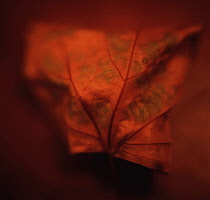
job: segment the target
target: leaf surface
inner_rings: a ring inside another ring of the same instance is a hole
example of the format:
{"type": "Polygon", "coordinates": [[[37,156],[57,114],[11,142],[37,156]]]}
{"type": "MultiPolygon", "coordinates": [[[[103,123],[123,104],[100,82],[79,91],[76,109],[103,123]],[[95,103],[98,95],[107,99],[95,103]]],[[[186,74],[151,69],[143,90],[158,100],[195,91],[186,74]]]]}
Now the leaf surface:
{"type": "Polygon", "coordinates": [[[200,29],[199,25],[183,29],[175,30],[167,28],[121,32],[116,33],[82,29],[74,30],[67,27],[60,27],[45,25],[35,26],[28,36],[28,47],[26,55],[25,75],[31,80],[44,80],[53,84],[63,92],[59,92],[55,87],[46,87],[45,83],[35,87],[38,95],[51,106],[53,111],[66,128],[71,153],[92,152],[107,152],[114,156],[149,167],[169,171],[169,156],[171,140],[169,122],[170,111],[177,101],[180,95],[180,87],[190,60],[190,36],[197,34],[200,29]]]}

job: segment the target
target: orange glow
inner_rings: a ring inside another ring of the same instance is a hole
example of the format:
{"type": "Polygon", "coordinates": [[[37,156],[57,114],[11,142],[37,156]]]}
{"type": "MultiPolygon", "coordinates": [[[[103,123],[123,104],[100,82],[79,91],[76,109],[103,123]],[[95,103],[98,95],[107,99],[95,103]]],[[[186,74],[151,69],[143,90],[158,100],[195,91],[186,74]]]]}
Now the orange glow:
{"type": "Polygon", "coordinates": [[[28,47],[26,51],[25,74],[30,80],[36,81],[35,91],[39,97],[50,105],[54,114],[66,129],[71,153],[92,152],[107,152],[111,155],[155,169],[160,169],[166,172],[170,171],[170,161],[169,157],[171,140],[170,133],[169,118],[171,110],[180,97],[180,87],[190,61],[190,37],[200,31],[199,25],[183,29],[173,30],[169,28],[151,29],[121,32],[105,32],[98,30],[72,29],[64,26],[42,25],[36,25],[31,31],[27,38],[28,42],[28,47]]]}

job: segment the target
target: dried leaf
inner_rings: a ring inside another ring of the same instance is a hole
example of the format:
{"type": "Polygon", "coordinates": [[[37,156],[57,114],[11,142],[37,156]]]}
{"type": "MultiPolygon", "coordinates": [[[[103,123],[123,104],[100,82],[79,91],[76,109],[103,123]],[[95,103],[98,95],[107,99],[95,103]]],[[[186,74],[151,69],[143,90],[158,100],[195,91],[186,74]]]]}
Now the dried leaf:
{"type": "Polygon", "coordinates": [[[69,140],[70,153],[93,152],[107,152],[114,156],[152,168],[160,169],[167,172],[169,171],[170,130],[169,125],[169,112],[179,98],[180,89],[190,58],[190,43],[186,40],[199,32],[200,26],[195,26],[179,30],[174,30],[165,28],[150,30],[140,30],[136,32],[122,32],[116,33],[82,29],[74,30],[67,27],[40,25],[35,27],[28,36],[28,47],[26,55],[25,75],[31,80],[42,83],[36,85],[35,89],[38,95],[51,106],[56,116],[64,122],[69,140]],[[43,84],[43,80],[52,84],[43,84]]]}

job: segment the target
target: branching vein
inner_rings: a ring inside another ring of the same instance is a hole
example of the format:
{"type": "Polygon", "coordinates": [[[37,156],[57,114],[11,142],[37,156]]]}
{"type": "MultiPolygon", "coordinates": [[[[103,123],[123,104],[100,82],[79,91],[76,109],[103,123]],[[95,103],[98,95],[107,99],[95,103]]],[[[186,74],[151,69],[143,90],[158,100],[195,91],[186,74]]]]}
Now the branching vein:
{"type": "Polygon", "coordinates": [[[111,135],[112,137],[112,132],[113,122],[121,100],[125,89],[127,84],[128,79],[130,70],[133,57],[135,49],[139,34],[139,31],[138,31],[135,36],[135,37],[131,53],[128,66],[127,69],[126,76],[119,95],[113,111],[110,121],[108,132],[108,150],[111,151],[112,138],[111,135]]]}

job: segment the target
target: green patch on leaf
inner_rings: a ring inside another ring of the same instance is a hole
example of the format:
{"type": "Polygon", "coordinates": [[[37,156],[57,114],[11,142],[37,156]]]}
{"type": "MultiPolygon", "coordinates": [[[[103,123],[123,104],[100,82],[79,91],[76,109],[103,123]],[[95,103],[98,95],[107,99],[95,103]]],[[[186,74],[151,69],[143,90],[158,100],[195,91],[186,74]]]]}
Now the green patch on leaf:
{"type": "Polygon", "coordinates": [[[58,70],[62,68],[63,67],[61,63],[58,61],[56,61],[56,59],[49,55],[48,55],[44,57],[44,65],[47,69],[51,70],[55,71],[53,70],[58,70]]]}
{"type": "Polygon", "coordinates": [[[108,36],[108,40],[110,41],[111,50],[112,49],[118,52],[118,53],[127,51],[130,44],[129,45],[129,41],[123,39],[118,36],[114,35],[113,36],[112,34],[108,36]]]}

